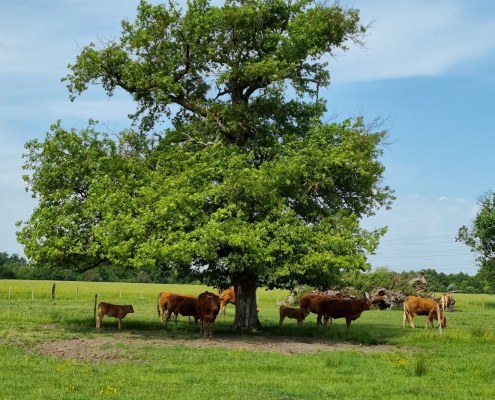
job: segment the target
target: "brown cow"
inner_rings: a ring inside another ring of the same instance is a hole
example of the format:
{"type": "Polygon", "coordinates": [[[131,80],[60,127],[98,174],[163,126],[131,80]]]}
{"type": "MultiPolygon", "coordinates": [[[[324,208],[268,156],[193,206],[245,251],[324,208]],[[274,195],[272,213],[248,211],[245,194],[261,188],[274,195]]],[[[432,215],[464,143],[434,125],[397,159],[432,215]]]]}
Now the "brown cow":
{"type": "Polygon", "coordinates": [[[212,338],[212,328],[215,320],[219,312],[220,308],[220,298],[215,294],[207,291],[202,293],[198,296],[197,305],[197,313],[201,322],[201,328],[200,333],[205,337],[212,338]]]}
{"type": "Polygon", "coordinates": [[[100,330],[102,320],[105,315],[119,319],[118,320],[118,329],[121,330],[122,328],[122,319],[129,313],[134,313],[133,305],[117,305],[104,302],[100,302],[98,308],[98,312],[96,320],[96,328],[100,330]]]}
{"type": "Polygon", "coordinates": [[[446,311],[450,309],[450,307],[452,307],[454,303],[453,296],[449,293],[442,293],[440,299],[440,306],[442,310],[442,311],[446,311]]]}
{"type": "Polygon", "coordinates": [[[319,300],[323,298],[325,296],[317,294],[312,293],[308,294],[304,294],[300,297],[299,304],[300,308],[304,310],[307,315],[311,312],[316,314],[317,312],[316,310],[319,300]]]}
{"type": "Polygon", "coordinates": [[[352,321],[358,319],[363,311],[370,310],[373,306],[368,294],[366,294],[364,299],[341,298],[332,298],[326,297],[321,299],[317,305],[317,324],[321,324],[321,318],[323,317],[326,326],[329,318],[345,318],[347,327],[348,329],[352,321]]]}
{"type": "Polygon", "coordinates": [[[226,315],[226,307],[228,303],[231,303],[235,305],[236,300],[235,297],[235,292],[233,288],[228,288],[230,289],[223,290],[220,294],[219,296],[220,300],[220,314],[223,310],[223,315],[226,315]]]}
{"type": "MultiPolygon", "coordinates": [[[[196,299],[196,297],[191,295],[181,295],[176,293],[168,292],[162,292],[158,294],[157,303],[157,312],[163,324],[164,320],[165,312],[167,310],[167,306],[170,296],[175,295],[183,296],[184,297],[188,297],[196,299]]],[[[177,314],[175,314],[175,319],[177,318],[177,314]]]]}
{"type": "Polygon", "coordinates": [[[279,307],[279,311],[280,317],[279,326],[282,326],[283,321],[286,317],[289,318],[296,319],[297,321],[298,326],[301,326],[303,321],[305,318],[309,313],[310,312],[301,308],[289,307],[283,305],[279,307]]]}
{"type": "MultiPolygon", "coordinates": [[[[414,296],[407,296],[404,302],[403,327],[405,329],[406,320],[408,320],[412,328],[416,328],[415,327],[413,322],[415,314],[420,315],[428,316],[426,323],[426,328],[428,328],[428,324],[429,322],[433,328],[433,319],[438,320],[437,311],[438,304],[435,300],[431,299],[427,299],[414,296]]],[[[440,318],[440,325],[445,329],[447,321],[443,314],[441,310],[439,310],[440,318]]]]}
{"type": "Polygon", "coordinates": [[[197,299],[196,297],[180,295],[176,294],[172,294],[169,298],[167,304],[167,316],[165,322],[167,324],[170,320],[172,312],[175,316],[175,322],[177,322],[177,318],[178,314],[185,316],[192,316],[196,324],[198,322],[197,303],[197,299]]]}
{"type": "MultiPolygon", "coordinates": [[[[343,298],[343,293],[338,293],[334,295],[326,295],[311,293],[307,294],[303,294],[300,298],[299,303],[300,308],[304,310],[306,314],[312,313],[317,314],[317,305],[321,299],[326,298],[343,298]]],[[[331,317],[330,322],[331,324],[331,317]]]]}

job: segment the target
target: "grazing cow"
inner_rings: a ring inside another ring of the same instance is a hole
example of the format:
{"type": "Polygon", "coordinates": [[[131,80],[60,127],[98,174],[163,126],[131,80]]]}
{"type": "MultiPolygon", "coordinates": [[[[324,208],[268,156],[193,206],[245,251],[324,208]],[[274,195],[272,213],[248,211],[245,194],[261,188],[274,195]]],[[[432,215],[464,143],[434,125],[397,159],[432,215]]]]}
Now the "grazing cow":
{"type": "MultiPolygon", "coordinates": [[[[437,311],[438,304],[435,300],[431,299],[426,299],[414,296],[407,296],[404,302],[403,327],[405,329],[406,320],[408,320],[412,328],[416,328],[415,327],[413,322],[415,314],[423,316],[428,316],[426,323],[426,328],[429,328],[429,322],[433,328],[433,319],[438,320],[437,311]]],[[[440,325],[445,329],[447,321],[443,314],[441,310],[439,310],[440,318],[440,325]]]]}
{"type": "Polygon", "coordinates": [[[289,307],[283,305],[279,307],[279,311],[280,317],[279,326],[282,326],[283,321],[286,317],[289,318],[296,319],[297,321],[298,326],[301,326],[303,321],[305,318],[309,313],[310,312],[306,310],[301,308],[289,307]]]}
{"type": "Polygon", "coordinates": [[[452,295],[449,293],[442,293],[440,299],[440,306],[443,312],[444,311],[449,310],[453,305],[455,302],[452,295]]]}
{"type": "MultiPolygon", "coordinates": [[[[157,303],[157,311],[162,323],[164,322],[164,318],[170,296],[175,295],[183,296],[184,297],[188,297],[196,299],[196,296],[182,295],[176,293],[168,292],[162,292],[158,294],[157,303]]],[[[175,314],[175,318],[177,318],[177,314],[175,314]]]]}
{"type": "Polygon", "coordinates": [[[178,314],[185,316],[192,316],[196,324],[198,322],[197,303],[197,299],[196,297],[180,295],[176,294],[172,294],[169,298],[167,304],[167,316],[165,322],[167,324],[170,320],[172,312],[175,316],[175,322],[177,322],[177,318],[178,314]]]}
{"type": "Polygon", "coordinates": [[[104,315],[111,317],[118,318],[118,329],[121,330],[122,328],[122,319],[129,313],[134,313],[133,305],[117,305],[104,302],[100,302],[98,308],[98,312],[96,322],[96,328],[100,330],[102,320],[104,315]]]}
{"type": "Polygon", "coordinates": [[[373,306],[368,294],[367,292],[364,299],[338,298],[331,298],[327,297],[320,299],[317,305],[317,324],[321,324],[322,316],[323,318],[326,326],[329,318],[345,318],[347,327],[348,329],[352,321],[358,319],[363,311],[370,310],[373,306]]]}
{"type": "Polygon", "coordinates": [[[236,300],[235,299],[235,293],[233,288],[228,288],[230,289],[223,290],[220,294],[219,296],[220,300],[220,314],[223,310],[223,315],[226,315],[226,307],[228,303],[231,303],[235,305],[236,300]]]}
{"type": "Polygon", "coordinates": [[[215,320],[219,312],[220,308],[220,298],[215,294],[207,291],[202,293],[198,296],[197,305],[197,313],[201,322],[201,328],[200,333],[205,337],[212,338],[212,328],[215,320]]]}

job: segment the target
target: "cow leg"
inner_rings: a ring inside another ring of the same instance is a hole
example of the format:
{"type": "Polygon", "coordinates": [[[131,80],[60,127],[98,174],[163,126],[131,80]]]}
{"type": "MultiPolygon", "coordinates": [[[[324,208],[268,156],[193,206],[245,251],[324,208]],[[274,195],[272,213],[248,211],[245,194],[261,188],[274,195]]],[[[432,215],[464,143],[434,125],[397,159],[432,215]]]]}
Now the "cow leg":
{"type": "Polygon", "coordinates": [[[167,315],[165,320],[165,324],[166,324],[170,321],[172,313],[172,310],[170,309],[167,310],[167,315]]]}
{"type": "Polygon", "coordinates": [[[349,328],[352,320],[351,318],[347,318],[346,316],[346,325],[347,329],[349,328]]]}
{"type": "Polygon", "coordinates": [[[415,328],[413,320],[414,320],[414,313],[413,315],[412,313],[408,315],[409,319],[410,326],[413,328],[415,328]]]}
{"type": "Polygon", "coordinates": [[[99,329],[101,328],[101,319],[103,318],[98,315],[96,321],[96,328],[99,329]]]}
{"type": "Polygon", "coordinates": [[[403,328],[405,328],[406,324],[406,320],[409,322],[411,327],[414,328],[415,328],[413,321],[414,315],[415,314],[410,313],[404,306],[403,321],[403,328]]]}
{"type": "Polygon", "coordinates": [[[282,326],[283,322],[285,318],[286,317],[281,317],[279,322],[279,326],[282,326]]]}
{"type": "Polygon", "coordinates": [[[433,309],[429,312],[426,324],[426,327],[429,328],[429,324],[431,324],[431,327],[434,328],[434,324],[433,322],[434,316],[436,313],[436,309],[433,309]]]}
{"type": "Polygon", "coordinates": [[[120,318],[118,318],[118,329],[119,331],[122,330],[122,319],[120,318]]]}
{"type": "Polygon", "coordinates": [[[162,323],[166,322],[164,321],[165,313],[165,308],[160,306],[159,315],[162,323]]]}

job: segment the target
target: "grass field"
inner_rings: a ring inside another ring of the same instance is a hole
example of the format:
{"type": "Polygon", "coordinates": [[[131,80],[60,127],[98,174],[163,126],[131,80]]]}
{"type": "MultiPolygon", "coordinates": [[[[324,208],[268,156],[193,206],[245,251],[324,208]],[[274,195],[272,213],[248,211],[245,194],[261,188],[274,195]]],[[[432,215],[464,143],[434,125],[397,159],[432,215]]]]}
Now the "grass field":
{"type": "Polygon", "coordinates": [[[278,326],[278,301],[286,297],[286,291],[258,290],[258,302],[263,330],[252,334],[230,332],[235,307],[228,305],[227,316],[220,316],[215,324],[213,341],[199,338],[199,328],[182,316],[176,324],[162,325],[156,311],[156,296],[161,291],[198,294],[207,289],[206,286],[75,282],[56,282],[55,301],[51,300],[52,282],[0,280],[0,399],[269,399],[417,399],[421,398],[454,399],[495,399],[495,386],[491,383],[495,375],[495,295],[455,295],[457,311],[446,314],[448,321],[442,337],[437,330],[424,329],[424,317],[417,317],[415,330],[402,328],[402,311],[367,311],[346,330],[344,320],[336,320],[331,327],[316,327],[314,315],[309,315],[301,328],[292,320],[286,320],[283,327],[278,326]],[[115,319],[104,319],[102,331],[95,330],[93,315],[96,293],[99,301],[134,305],[135,312],[124,319],[124,330],[119,333],[115,319]]]}

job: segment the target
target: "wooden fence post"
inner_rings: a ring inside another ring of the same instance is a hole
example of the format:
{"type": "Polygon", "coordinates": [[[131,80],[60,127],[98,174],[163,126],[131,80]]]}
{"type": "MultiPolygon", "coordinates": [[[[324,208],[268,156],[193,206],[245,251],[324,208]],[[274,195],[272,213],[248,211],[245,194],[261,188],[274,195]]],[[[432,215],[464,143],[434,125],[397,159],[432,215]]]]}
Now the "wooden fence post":
{"type": "Polygon", "coordinates": [[[54,283],[53,282],[51,293],[51,300],[54,301],[55,299],[56,284],[54,283]]]}
{"type": "Polygon", "coordinates": [[[9,300],[11,300],[11,291],[12,291],[10,286],[9,289],[9,300]]]}
{"type": "Polygon", "coordinates": [[[96,321],[97,304],[97,302],[98,295],[96,292],[95,296],[94,307],[94,320],[96,321]]]}

